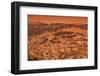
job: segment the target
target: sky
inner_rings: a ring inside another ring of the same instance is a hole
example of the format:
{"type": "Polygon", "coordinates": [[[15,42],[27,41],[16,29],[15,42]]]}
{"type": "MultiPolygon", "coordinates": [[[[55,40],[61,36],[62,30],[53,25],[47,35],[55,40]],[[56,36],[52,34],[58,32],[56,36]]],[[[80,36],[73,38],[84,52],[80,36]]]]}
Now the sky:
{"type": "Polygon", "coordinates": [[[72,16],[57,16],[43,15],[28,15],[28,22],[30,23],[39,22],[52,23],[60,23],[73,24],[87,24],[88,22],[88,17],[84,17],[72,16]]]}

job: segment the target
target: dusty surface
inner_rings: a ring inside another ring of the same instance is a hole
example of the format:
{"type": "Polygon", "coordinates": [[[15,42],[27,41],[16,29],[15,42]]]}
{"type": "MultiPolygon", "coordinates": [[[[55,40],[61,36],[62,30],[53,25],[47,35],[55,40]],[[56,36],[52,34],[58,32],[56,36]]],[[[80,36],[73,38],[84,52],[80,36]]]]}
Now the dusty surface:
{"type": "Polygon", "coordinates": [[[28,28],[28,58],[29,62],[31,60],[46,60],[63,59],[79,59],[88,58],[87,41],[88,41],[87,36],[87,24],[73,24],[57,23],[50,23],[36,22],[32,22],[34,23],[29,23],[28,28]]]}

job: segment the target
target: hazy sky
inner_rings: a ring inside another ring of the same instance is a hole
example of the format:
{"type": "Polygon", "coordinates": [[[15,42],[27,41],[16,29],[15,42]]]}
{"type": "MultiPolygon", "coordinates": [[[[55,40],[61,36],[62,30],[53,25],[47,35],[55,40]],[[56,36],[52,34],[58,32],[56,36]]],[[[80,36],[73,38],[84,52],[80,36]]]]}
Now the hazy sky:
{"type": "Polygon", "coordinates": [[[28,15],[28,21],[29,23],[36,22],[40,22],[53,23],[61,23],[74,24],[87,24],[88,22],[88,17],[84,17],[72,16],[57,16],[43,15],[28,15]]]}

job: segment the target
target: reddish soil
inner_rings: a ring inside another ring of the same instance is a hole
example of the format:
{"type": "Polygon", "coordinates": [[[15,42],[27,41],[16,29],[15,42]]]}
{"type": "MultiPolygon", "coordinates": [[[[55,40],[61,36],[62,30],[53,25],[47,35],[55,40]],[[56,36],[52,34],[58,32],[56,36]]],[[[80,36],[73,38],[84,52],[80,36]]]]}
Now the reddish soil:
{"type": "Polygon", "coordinates": [[[85,24],[76,24],[60,23],[61,22],[54,23],[38,22],[31,22],[29,23],[28,24],[28,59],[29,61],[34,60],[50,60],[67,59],[81,59],[88,58],[88,51],[87,46],[88,48],[87,43],[88,42],[87,35],[87,26],[89,25],[85,24]]]}

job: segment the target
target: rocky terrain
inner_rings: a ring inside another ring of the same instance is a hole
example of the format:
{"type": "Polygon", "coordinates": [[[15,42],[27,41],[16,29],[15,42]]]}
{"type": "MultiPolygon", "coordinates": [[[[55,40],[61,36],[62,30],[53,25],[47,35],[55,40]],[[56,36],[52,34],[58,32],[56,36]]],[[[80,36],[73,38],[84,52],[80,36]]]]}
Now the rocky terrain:
{"type": "Polygon", "coordinates": [[[57,23],[48,23],[50,24],[40,22],[36,22],[34,23],[29,23],[28,26],[28,59],[29,61],[34,60],[50,60],[67,59],[81,59],[88,58],[87,41],[88,41],[87,36],[87,24],[73,24],[57,23]]]}

